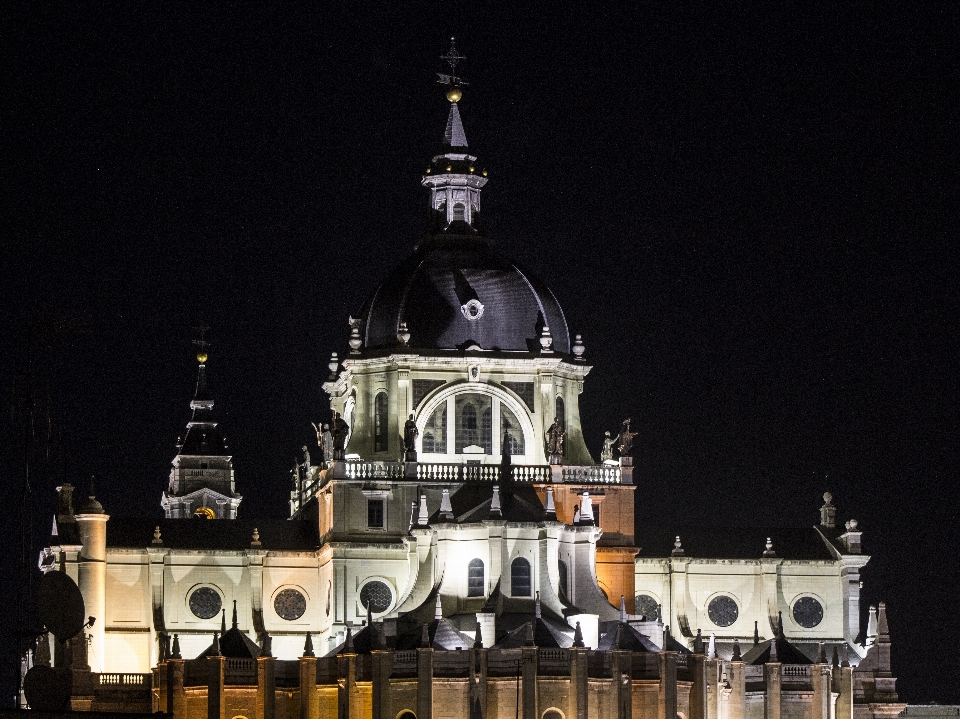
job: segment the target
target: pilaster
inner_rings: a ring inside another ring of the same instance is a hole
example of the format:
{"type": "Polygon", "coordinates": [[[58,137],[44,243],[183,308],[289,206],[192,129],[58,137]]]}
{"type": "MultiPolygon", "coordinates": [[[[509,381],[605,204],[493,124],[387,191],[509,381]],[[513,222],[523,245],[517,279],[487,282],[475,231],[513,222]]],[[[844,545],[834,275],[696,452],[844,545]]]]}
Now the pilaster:
{"type": "Polygon", "coordinates": [[[730,692],[728,702],[728,715],[727,719],[746,719],[746,701],[745,678],[746,672],[744,663],[731,661],[727,665],[727,680],[730,686],[730,692]]]}
{"type": "Polygon", "coordinates": [[[815,719],[832,719],[830,710],[831,700],[831,669],[829,664],[815,664],[810,667],[813,691],[813,695],[810,718],[815,719]]]}
{"type": "Polygon", "coordinates": [[[262,656],[257,658],[257,691],[255,719],[275,719],[275,697],[276,691],[275,674],[276,658],[262,656]]]}
{"type": "Polygon", "coordinates": [[[764,719],[780,719],[781,712],[782,675],[780,662],[772,662],[764,665],[764,675],[766,691],[765,694],[764,719]]]}
{"type": "Polygon", "coordinates": [[[522,702],[524,719],[539,719],[537,678],[538,672],[538,649],[534,646],[522,648],[522,702]]]}
{"type": "Polygon", "coordinates": [[[706,656],[702,654],[692,654],[689,658],[693,681],[691,689],[689,707],[690,719],[707,719],[708,711],[707,701],[706,656]]]}
{"type": "Polygon", "coordinates": [[[317,696],[317,657],[301,656],[299,660],[300,680],[300,700],[299,719],[319,719],[319,706],[317,696]]]}
{"type": "Polygon", "coordinates": [[[226,712],[224,688],[224,680],[225,656],[210,656],[205,659],[207,664],[208,676],[207,719],[226,719],[226,712]]]}
{"type": "Polygon", "coordinates": [[[569,695],[568,716],[577,719],[588,719],[587,709],[588,691],[588,678],[587,649],[576,647],[570,649],[571,683],[569,695]]]}
{"type": "Polygon", "coordinates": [[[372,707],[372,719],[393,719],[390,700],[390,679],[392,660],[392,652],[380,649],[373,649],[371,653],[372,677],[372,695],[371,699],[372,707]]]}
{"type": "Polygon", "coordinates": [[[674,719],[677,715],[677,653],[673,651],[661,651],[659,655],[660,682],[658,696],[658,719],[674,719]]]}
{"type": "Polygon", "coordinates": [[[175,719],[186,719],[186,697],[184,689],[184,681],[185,661],[181,659],[169,659],[166,663],[166,703],[164,711],[175,719]]]}
{"type": "Polygon", "coordinates": [[[432,719],[433,706],[432,701],[433,657],[434,649],[421,647],[417,649],[417,667],[418,677],[417,700],[417,719],[432,719]]]}

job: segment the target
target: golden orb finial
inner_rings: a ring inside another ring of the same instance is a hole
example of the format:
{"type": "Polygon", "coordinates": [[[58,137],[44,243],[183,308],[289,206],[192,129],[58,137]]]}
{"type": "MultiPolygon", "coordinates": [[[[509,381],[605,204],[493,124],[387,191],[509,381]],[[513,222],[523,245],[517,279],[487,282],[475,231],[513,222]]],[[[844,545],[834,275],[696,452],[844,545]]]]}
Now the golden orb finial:
{"type": "Polygon", "coordinates": [[[205,364],[208,358],[208,354],[204,351],[199,351],[196,356],[199,364],[205,364]]]}
{"type": "Polygon", "coordinates": [[[452,85],[446,93],[446,97],[448,101],[455,104],[462,98],[462,91],[460,87],[456,85],[452,85]]]}

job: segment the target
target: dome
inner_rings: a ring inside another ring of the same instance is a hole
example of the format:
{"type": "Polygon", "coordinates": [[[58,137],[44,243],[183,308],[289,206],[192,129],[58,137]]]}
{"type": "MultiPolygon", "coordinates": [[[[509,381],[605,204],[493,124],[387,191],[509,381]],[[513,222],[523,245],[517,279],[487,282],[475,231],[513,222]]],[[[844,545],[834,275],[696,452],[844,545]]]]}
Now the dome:
{"type": "Polygon", "coordinates": [[[79,514],[103,514],[104,510],[101,504],[96,500],[94,496],[88,496],[87,499],[82,502],[77,512],[79,514]]]}
{"type": "Polygon", "coordinates": [[[465,350],[475,345],[484,350],[540,352],[539,338],[544,325],[549,326],[555,351],[570,354],[570,336],[564,314],[552,292],[536,277],[496,252],[486,238],[473,234],[451,234],[452,226],[446,233],[423,240],[413,254],[390,274],[367,301],[360,314],[364,349],[390,348],[399,346],[397,335],[399,324],[406,321],[411,335],[410,347],[420,350],[465,350]]]}

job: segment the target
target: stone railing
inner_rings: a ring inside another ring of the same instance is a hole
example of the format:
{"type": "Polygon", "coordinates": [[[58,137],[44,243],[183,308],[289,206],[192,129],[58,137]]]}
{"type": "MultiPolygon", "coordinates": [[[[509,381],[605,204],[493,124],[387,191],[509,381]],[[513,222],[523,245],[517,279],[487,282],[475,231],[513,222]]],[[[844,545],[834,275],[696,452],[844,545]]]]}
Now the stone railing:
{"type": "Polygon", "coordinates": [[[551,675],[568,675],[570,672],[570,655],[568,649],[539,649],[538,667],[539,673],[551,675]]]}
{"type": "Polygon", "coordinates": [[[564,466],[561,473],[563,483],[585,483],[590,484],[595,483],[618,484],[622,481],[622,472],[620,466],[601,465],[599,466],[564,466]]]}
{"type": "Polygon", "coordinates": [[[151,686],[152,678],[152,674],[126,673],[101,673],[99,676],[99,683],[101,686],[118,687],[128,687],[132,689],[140,689],[151,686]]]}
{"type": "Polygon", "coordinates": [[[809,665],[782,665],[782,675],[783,683],[808,683],[812,681],[811,668],[809,665]]]}
{"type": "MultiPolygon", "coordinates": [[[[352,461],[343,463],[343,477],[350,479],[402,479],[404,475],[404,464],[397,462],[369,461],[352,461]]],[[[335,476],[339,476],[339,472],[335,476]]]]}
{"type": "Polygon", "coordinates": [[[676,656],[676,665],[678,669],[683,669],[687,668],[688,664],[689,655],[682,652],[678,652],[676,656]]]}
{"type": "Polygon", "coordinates": [[[224,682],[227,684],[256,684],[257,680],[257,669],[255,660],[251,659],[237,658],[226,658],[224,668],[224,682]]]}

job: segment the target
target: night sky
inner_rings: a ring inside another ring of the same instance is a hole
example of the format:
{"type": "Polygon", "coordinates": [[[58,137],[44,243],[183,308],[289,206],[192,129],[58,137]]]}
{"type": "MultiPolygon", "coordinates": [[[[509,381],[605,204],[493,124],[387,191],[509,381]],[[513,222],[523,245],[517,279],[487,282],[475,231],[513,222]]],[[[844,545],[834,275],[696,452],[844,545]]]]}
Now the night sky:
{"type": "MultiPolygon", "coordinates": [[[[576,13],[551,5],[442,3],[378,10],[354,2],[332,9],[154,3],[36,5],[0,11],[2,67],[2,373],[5,397],[0,478],[10,521],[3,524],[4,601],[12,602],[28,350],[35,412],[31,517],[37,538],[49,529],[56,484],[96,479],[96,494],[111,515],[156,515],[197,378],[191,327],[210,325],[208,378],[234,459],[242,516],[284,517],[292,458],[329,407],[320,389],[330,352],[347,350],[347,318],[410,251],[426,225],[427,194],[419,178],[439,146],[449,106],[435,77],[452,34],[466,59],[459,68],[470,83],[460,104],[470,148],[491,178],[483,193],[484,224],[502,252],[535,269],[554,291],[593,365],[580,403],[590,451],[628,415],[635,421],[638,525],[813,526],[824,490],[833,492],[840,520],[857,517],[871,561],[863,573],[865,604],[887,601],[901,698],[960,702],[958,578],[958,277],[958,8],[950,2],[895,10],[892,3],[738,4],[718,9],[582,5],[576,13]]],[[[9,680],[13,622],[3,625],[4,678],[9,680]]]]}

